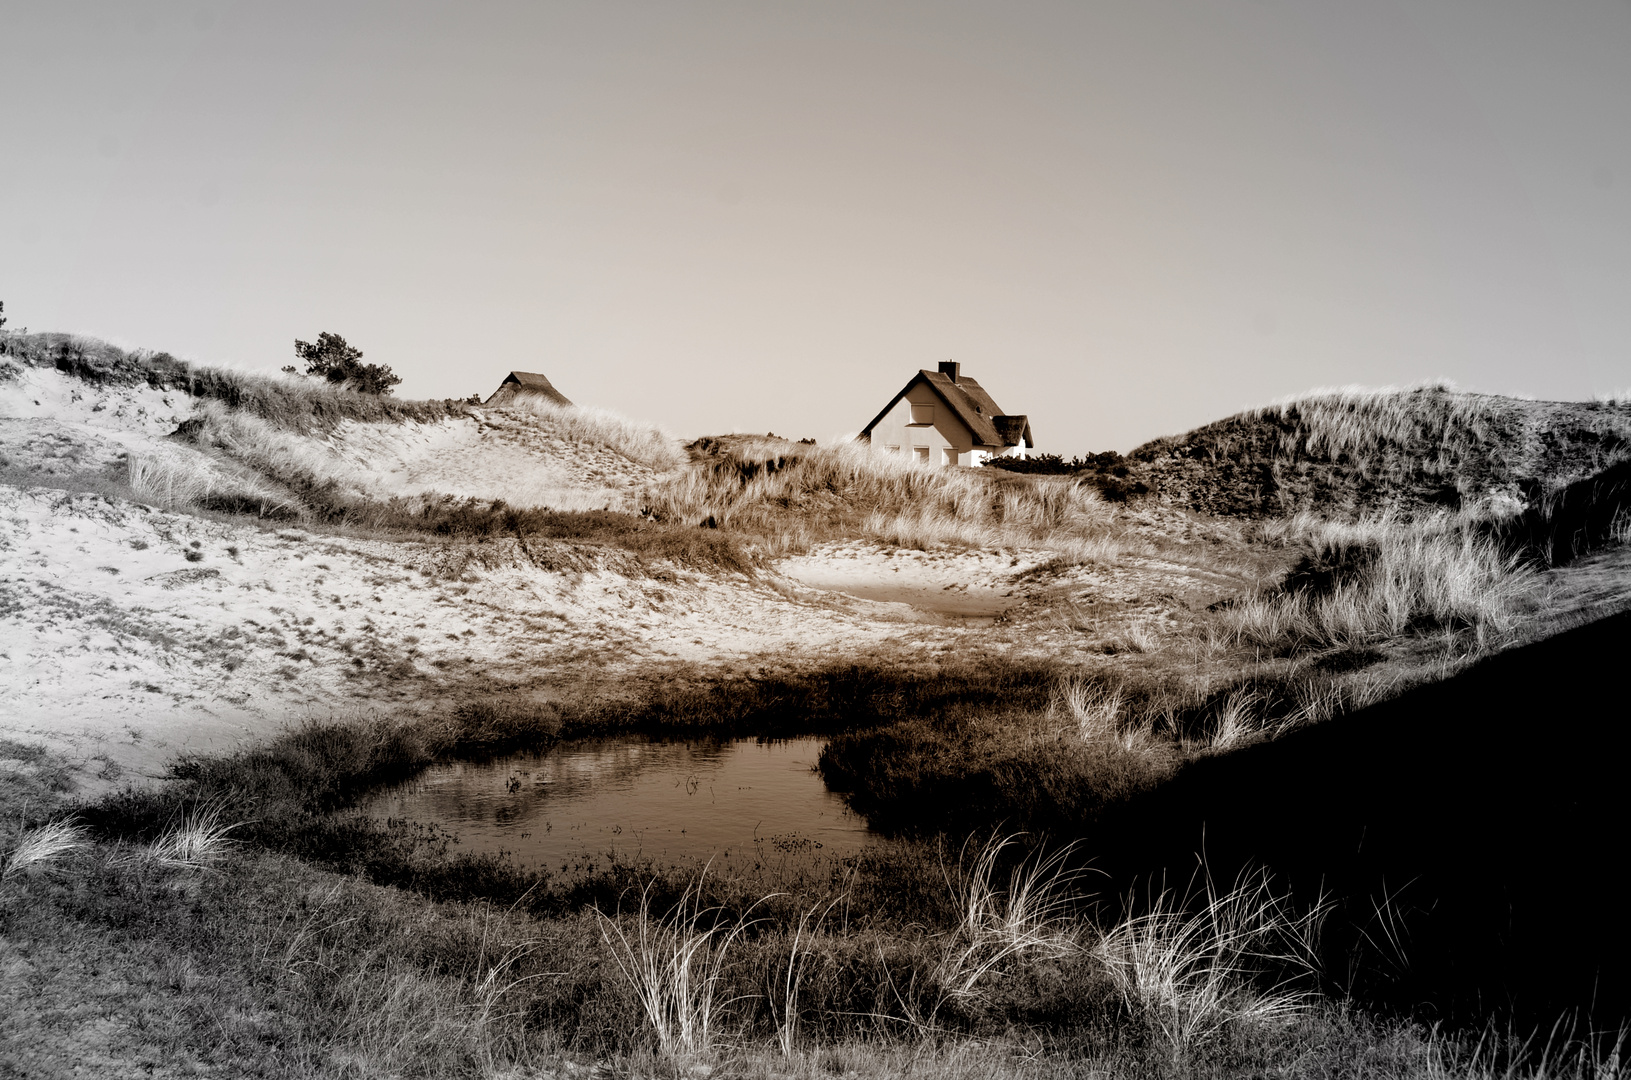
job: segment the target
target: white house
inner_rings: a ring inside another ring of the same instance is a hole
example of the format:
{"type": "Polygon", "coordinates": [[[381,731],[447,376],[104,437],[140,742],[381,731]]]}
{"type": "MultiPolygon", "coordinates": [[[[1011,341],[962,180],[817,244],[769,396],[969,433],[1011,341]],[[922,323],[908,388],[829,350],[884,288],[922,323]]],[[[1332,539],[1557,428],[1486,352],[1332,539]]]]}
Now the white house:
{"type": "Polygon", "coordinates": [[[977,381],[960,374],[960,363],[941,362],[937,371],[920,370],[858,436],[881,449],[914,455],[921,462],[934,465],[980,465],[989,457],[1028,457],[1035,447],[1027,415],[1003,413],[977,381]]]}

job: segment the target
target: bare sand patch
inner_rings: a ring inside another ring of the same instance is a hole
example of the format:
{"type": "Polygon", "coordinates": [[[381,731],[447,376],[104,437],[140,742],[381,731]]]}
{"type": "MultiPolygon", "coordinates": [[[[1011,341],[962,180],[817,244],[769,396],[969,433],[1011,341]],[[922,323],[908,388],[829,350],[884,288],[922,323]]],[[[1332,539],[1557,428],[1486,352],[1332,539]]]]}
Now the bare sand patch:
{"type": "Polygon", "coordinates": [[[495,687],[535,684],[590,666],[601,675],[677,661],[714,666],[777,653],[816,659],[864,651],[912,629],[839,607],[806,602],[794,585],[645,564],[621,549],[510,540],[479,544],[370,541],[194,518],[113,498],[43,489],[0,488],[0,698],[7,702],[0,730],[8,738],[50,740],[86,758],[106,757],[104,772],[152,774],[179,751],[217,748],[269,734],[294,718],[355,710],[410,712],[433,706],[438,694],[488,679],[495,687]]]}
{"type": "Polygon", "coordinates": [[[1036,581],[1025,582],[1024,576],[1054,558],[1050,552],[1028,550],[1018,551],[940,549],[928,551],[898,548],[868,541],[822,544],[807,554],[784,559],[777,565],[780,573],[807,586],[880,603],[905,605],[917,610],[958,619],[991,620],[1039,593],[1036,581]]]}

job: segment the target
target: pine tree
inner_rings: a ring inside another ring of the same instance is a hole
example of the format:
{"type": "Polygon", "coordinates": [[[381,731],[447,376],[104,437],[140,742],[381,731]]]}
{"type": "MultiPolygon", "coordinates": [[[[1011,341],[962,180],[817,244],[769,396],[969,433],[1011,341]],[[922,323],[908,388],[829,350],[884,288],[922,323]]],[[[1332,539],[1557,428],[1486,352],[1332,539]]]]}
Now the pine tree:
{"type": "Polygon", "coordinates": [[[318,377],[332,383],[345,385],[360,392],[387,396],[401,380],[388,365],[361,364],[362,351],[349,345],[341,335],[321,331],[316,344],[295,340],[296,357],[306,362],[305,372],[300,372],[292,365],[282,368],[287,373],[318,377]]]}

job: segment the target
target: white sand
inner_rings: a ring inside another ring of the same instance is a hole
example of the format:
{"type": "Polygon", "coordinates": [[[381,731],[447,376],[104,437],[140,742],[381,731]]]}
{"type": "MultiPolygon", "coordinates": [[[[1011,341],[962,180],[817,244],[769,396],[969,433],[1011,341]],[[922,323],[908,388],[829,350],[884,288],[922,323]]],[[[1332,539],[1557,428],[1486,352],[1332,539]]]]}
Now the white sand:
{"type": "Polygon", "coordinates": [[[509,541],[475,545],[361,541],[207,521],[102,496],[0,486],[0,735],[72,744],[80,754],[105,754],[125,767],[150,772],[177,750],[215,748],[271,731],[291,719],[353,709],[414,709],[441,691],[485,678],[495,686],[530,684],[575,664],[591,664],[604,673],[672,660],[717,664],[763,654],[850,654],[911,629],[839,606],[801,602],[795,590],[732,575],[705,575],[667,567],[659,581],[619,550],[509,541]]]}

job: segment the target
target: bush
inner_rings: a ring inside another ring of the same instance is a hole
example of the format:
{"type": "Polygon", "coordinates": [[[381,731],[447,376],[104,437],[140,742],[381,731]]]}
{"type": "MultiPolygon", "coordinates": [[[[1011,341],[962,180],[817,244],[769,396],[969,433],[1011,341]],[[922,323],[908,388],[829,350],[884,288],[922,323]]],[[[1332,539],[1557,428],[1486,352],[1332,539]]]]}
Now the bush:
{"type": "MultiPolygon", "coordinates": [[[[348,386],[362,393],[388,396],[394,386],[403,381],[387,365],[361,364],[362,351],[348,344],[342,336],[325,332],[320,332],[318,344],[295,340],[296,356],[306,362],[305,375],[317,377],[330,383],[348,386]]],[[[296,368],[290,366],[283,369],[286,373],[296,374],[296,368]]]]}
{"type": "Polygon", "coordinates": [[[1151,488],[1143,481],[1133,477],[1126,461],[1118,452],[1106,451],[1084,457],[1074,457],[1068,461],[1057,455],[1045,454],[1024,458],[989,458],[984,463],[985,467],[1016,474],[1042,476],[1074,476],[1092,485],[1106,501],[1123,502],[1131,497],[1146,495],[1151,488]]]}

